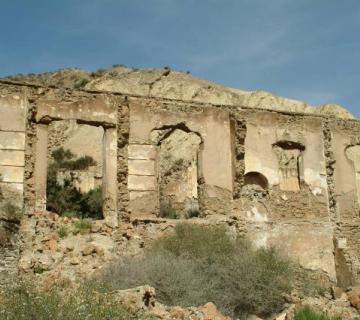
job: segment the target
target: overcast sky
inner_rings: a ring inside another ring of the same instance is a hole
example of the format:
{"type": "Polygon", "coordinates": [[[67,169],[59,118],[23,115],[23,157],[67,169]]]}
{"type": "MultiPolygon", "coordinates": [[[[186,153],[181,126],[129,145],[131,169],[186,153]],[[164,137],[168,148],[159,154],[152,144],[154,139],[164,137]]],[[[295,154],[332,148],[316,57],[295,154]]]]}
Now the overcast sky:
{"type": "Polygon", "coordinates": [[[169,66],[177,70],[190,71],[193,75],[233,87],[248,90],[266,90],[278,95],[307,101],[312,104],[340,103],[360,118],[360,0],[117,0],[0,0],[0,76],[22,73],[50,71],[66,67],[78,67],[92,70],[117,64],[124,64],[131,67],[160,67],[169,66]]]}

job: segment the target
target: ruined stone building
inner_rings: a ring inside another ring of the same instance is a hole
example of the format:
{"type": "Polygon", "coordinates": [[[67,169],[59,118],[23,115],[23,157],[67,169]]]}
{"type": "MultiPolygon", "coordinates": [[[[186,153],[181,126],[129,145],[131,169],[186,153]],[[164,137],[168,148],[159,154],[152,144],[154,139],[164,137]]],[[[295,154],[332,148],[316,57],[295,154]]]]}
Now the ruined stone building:
{"type": "MultiPolygon", "coordinates": [[[[22,83],[6,80],[0,81],[0,186],[2,201],[9,200],[21,209],[21,215],[14,215],[14,210],[3,210],[0,216],[0,228],[15,233],[30,232],[35,226],[28,221],[38,212],[46,212],[46,180],[50,149],[60,141],[70,148],[91,154],[98,161],[81,187],[88,191],[101,183],[103,195],[103,223],[114,232],[131,223],[144,229],[149,225],[148,233],[160,231],[159,226],[175,221],[159,216],[162,205],[170,204],[181,214],[180,221],[193,212],[196,221],[224,223],[237,232],[246,235],[258,246],[276,246],[282,248],[307,269],[320,271],[344,287],[360,279],[360,122],[344,111],[331,114],[334,109],[326,105],[321,112],[315,112],[310,106],[275,100],[257,99],[244,94],[241,99],[236,99],[234,91],[224,92],[228,100],[220,100],[217,86],[197,89],[198,95],[171,95],[171,87],[164,97],[155,90],[159,80],[150,83],[152,92],[144,90],[134,94],[125,88],[115,88],[112,82],[105,88],[105,80],[101,83],[97,80],[90,86],[80,89],[22,83]],[[63,137],[65,131],[70,140],[63,137]]],[[[14,239],[12,245],[2,249],[0,271],[16,266],[22,255],[27,250],[17,246],[14,239]]]]}

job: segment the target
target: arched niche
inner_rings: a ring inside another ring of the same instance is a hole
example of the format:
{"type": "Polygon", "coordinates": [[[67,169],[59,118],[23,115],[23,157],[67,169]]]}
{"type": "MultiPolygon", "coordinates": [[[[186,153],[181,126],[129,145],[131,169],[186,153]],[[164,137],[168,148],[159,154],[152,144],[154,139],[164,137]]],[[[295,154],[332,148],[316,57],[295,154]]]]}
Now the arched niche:
{"type": "Polygon", "coordinates": [[[285,140],[281,140],[273,144],[273,150],[277,157],[279,166],[279,171],[280,189],[284,191],[289,191],[296,192],[300,191],[300,163],[302,160],[302,154],[306,147],[300,143],[292,141],[285,140]]]}
{"type": "Polygon", "coordinates": [[[245,174],[244,179],[244,185],[255,185],[259,186],[263,189],[265,190],[268,189],[269,184],[267,178],[262,174],[258,172],[253,171],[245,174]]]}

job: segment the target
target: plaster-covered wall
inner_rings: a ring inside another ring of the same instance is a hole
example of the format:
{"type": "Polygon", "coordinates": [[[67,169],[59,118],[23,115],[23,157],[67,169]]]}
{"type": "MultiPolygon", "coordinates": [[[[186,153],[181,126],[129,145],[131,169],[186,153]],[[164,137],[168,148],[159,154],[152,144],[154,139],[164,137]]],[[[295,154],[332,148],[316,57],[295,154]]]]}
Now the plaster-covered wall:
{"type": "Polygon", "coordinates": [[[300,179],[311,189],[314,194],[326,197],[327,189],[324,151],[323,146],[323,141],[320,118],[286,116],[279,114],[268,112],[257,112],[247,120],[247,133],[245,143],[245,173],[254,171],[262,173],[268,180],[270,186],[279,185],[279,168],[278,159],[273,149],[273,145],[280,141],[291,141],[299,143],[305,147],[302,156],[302,160],[300,173],[301,175],[300,179]]]}
{"type": "MultiPolygon", "coordinates": [[[[231,202],[233,187],[232,158],[232,151],[229,113],[225,110],[221,110],[213,108],[206,108],[193,112],[188,112],[177,110],[164,110],[151,108],[147,108],[139,103],[134,103],[130,105],[130,129],[129,148],[140,150],[144,146],[144,154],[148,149],[154,154],[153,159],[146,158],[142,160],[154,160],[154,163],[150,165],[152,171],[156,163],[157,145],[152,141],[151,136],[152,131],[170,127],[183,126],[188,130],[199,135],[202,141],[201,146],[201,151],[199,157],[199,179],[203,179],[203,199],[219,198],[223,198],[223,192],[227,193],[227,201],[231,202]]],[[[129,174],[130,199],[140,196],[139,191],[148,191],[157,190],[157,178],[154,170],[154,175],[129,174]]]]}

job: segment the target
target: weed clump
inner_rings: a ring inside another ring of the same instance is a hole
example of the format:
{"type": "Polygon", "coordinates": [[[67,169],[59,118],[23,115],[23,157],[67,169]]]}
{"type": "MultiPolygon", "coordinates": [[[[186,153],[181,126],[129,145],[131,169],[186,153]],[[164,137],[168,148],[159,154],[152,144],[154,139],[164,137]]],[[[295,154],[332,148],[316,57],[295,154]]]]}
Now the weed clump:
{"type": "Polygon", "coordinates": [[[68,229],[64,226],[60,226],[57,231],[58,234],[61,239],[65,238],[68,234],[68,229]]]}
{"type": "Polygon", "coordinates": [[[159,216],[163,218],[172,219],[179,219],[180,217],[180,213],[175,209],[170,201],[166,202],[164,201],[160,203],[160,212],[159,216]]]}
{"type": "Polygon", "coordinates": [[[280,311],[284,303],[284,294],[290,294],[294,280],[294,268],[291,262],[282,256],[274,249],[256,249],[247,240],[239,238],[232,238],[224,227],[190,225],[183,223],[176,226],[174,235],[169,236],[159,239],[145,253],[143,257],[133,258],[125,258],[112,266],[103,274],[103,280],[115,289],[122,289],[147,284],[155,287],[159,301],[165,304],[187,306],[201,305],[210,301],[214,302],[224,314],[235,317],[250,314],[264,316],[280,311]]]}
{"type": "Polygon", "coordinates": [[[79,232],[81,234],[85,234],[90,232],[92,225],[92,224],[91,220],[87,219],[81,219],[77,221],[75,221],[74,226],[77,232],[79,232]]]}

